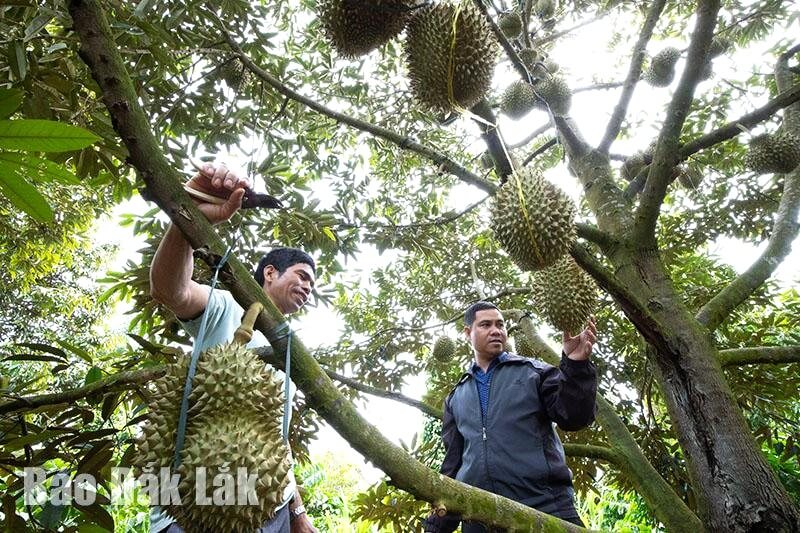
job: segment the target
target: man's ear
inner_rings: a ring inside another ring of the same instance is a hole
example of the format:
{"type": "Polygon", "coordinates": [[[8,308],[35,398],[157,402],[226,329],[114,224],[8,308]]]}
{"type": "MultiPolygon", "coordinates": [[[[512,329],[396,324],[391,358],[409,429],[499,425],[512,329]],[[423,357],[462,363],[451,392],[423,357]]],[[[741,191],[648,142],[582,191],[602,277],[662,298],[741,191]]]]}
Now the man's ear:
{"type": "Polygon", "coordinates": [[[468,341],[470,341],[471,329],[469,326],[465,326],[463,330],[463,332],[468,341]]]}
{"type": "Polygon", "coordinates": [[[278,270],[272,265],[266,265],[263,270],[264,277],[265,283],[274,281],[277,276],[278,270]]]}

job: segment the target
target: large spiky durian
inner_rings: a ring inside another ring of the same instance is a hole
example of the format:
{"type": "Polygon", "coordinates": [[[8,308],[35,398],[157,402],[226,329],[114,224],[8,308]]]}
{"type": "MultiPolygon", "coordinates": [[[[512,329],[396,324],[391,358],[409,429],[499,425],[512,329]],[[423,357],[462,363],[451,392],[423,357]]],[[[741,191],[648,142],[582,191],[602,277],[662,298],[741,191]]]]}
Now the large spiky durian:
{"type": "Polygon", "coordinates": [[[434,111],[447,112],[458,108],[467,109],[484,97],[490,86],[498,48],[497,42],[482,13],[471,3],[452,4],[438,3],[421,8],[408,24],[405,45],[405,56],[412,89],[418,101],[424,106],[434,111]]]}
{"type": "Polygon", "coordinates": [[[521,327],[517,331],[514,336],[515,345],[517,354],[526,357],[536,357],[537,352],[532,341],[521,327]]]}
{"type": "Polygon", "coordinates": [[[496,238],[519,267],[523,270],[534,270],[546,267],[554,263],[569,250],[575,238],[575,223],[576,207],[566,194],[546,180],[537,169],[526,168],[511,174],[507,181],[498,190],[493,199],[491,226],[496,238]]]}
{"type": "Polygon", "coordinates": [[[538,83],[534,86],[535,92],[545,101],[537,100],[536,106],[546,110],[547,106],[553,114],[558,116],[567,114],[570,108],[571,104],[572,93],[569,86],[563,78],[552,76],[538,83]]]}
{"type": "Polygon", "coordinates": [[[667,47],[656,54],[652,59],[649,66],[644,75],[645,81],[651,85],[657,87],[666,87],[673,81],[675,74],[675,66],[680,56],[680,50],[673,47],[667,47]]]}
{"type": "Polygon", "coordinates": [[[535,311],[558,331],[565,331],[573,335],[579,333],[585,326],[588,319],[594,311],[597,300],[597,290],[594,280],[577,265],[571,256],[565,255],[550,267],[534,272],[531,277],[533,302],[535,311]]]}
{"type": "MultiPolygon", "coordinates": [[[[289,481],[287,476],[291,466],[291,453],[281,437],[280,423],[283,401],[281,380],[250,351],[236,343],[210,349],[200,354],[189,400],[188,420],[180,465],[175,473],[180,475],[179,493],[182,505],[164,505],[165,510],[188,532],[221,530],[249,532],[256,529],[274,514],[274,510],[283,500],[283,492],[289,481]],[[195,490],[198,476],[203,474],[199,467],[205,467],[206,495],[211,495],[214,489],[213,480],[217,474],[229,472],[236,488],[238,468],[256,477],[255,505],[198,505],[195,490]]],[[[149,404],[149,412],[138,446],[137,466],[142,473],[172,465],[182,395],[189,364],[186,357],[179,362],[169,365],[166,374],[154,382],[155,391],[149,404]]]]}
{"type": "Polygon", "coordinates": [[[538,51],[532,48],[525,48],[520,51],[518,55],[522,61],[529,71],[533,70],[537,62],[541,61],[543,57],[538,51]]]}
{"type": "Polygon", "coordinates": [[[534,108],[537,99],[532,86],[529,84],[519,80],[513,82],[504,92],[501,98],[500,108],[503,113],[514,119],[518,119],[525,115],[534,108]]]}
{"type": "Polygon", "coordinates": [[[772,173],[788,173],[795,169],[800,163],[800,136],[786,132],[774,134],[764,134],[753,137],[750,142],[745,158],[745,165],[754,171],[761,174],[772,173]]]}
{"type": "Polygon", "coordinates": [[[351,58],[363,55],[381,46],[400,33],[410,18],[415,1],[411,0],[322,0],[318,5],[319,18],[325,34],[333,46],[342,56],[351,58]]]}
{"type": "Polygon", "coordinates": [[[518,12],[514,11],[510,11],[501,15],[498,20],[498,25],[501,31],[506,38],[511,39],[518,37],[521,33],[523,28],[522,20],[518,12]]]}
{"type": "Polygon", "coordinates": [[[452,362],[455,356],[456,346],[455,342],[449,336],[442,336],[437,338],[433,346],[432,355],[435,360],[442,363],[452,362]]]}

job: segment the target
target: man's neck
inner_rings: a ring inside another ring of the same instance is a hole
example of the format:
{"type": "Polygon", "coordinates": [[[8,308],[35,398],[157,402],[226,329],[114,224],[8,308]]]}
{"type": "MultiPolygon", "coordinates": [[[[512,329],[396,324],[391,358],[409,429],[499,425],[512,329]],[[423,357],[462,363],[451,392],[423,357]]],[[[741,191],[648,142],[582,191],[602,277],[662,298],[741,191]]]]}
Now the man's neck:
{"type": "Polygon", "coordinates": [[[475,353],[475,362],[483,372],[486,372],[491,363],[500,356],[502,352],[497,354],[487,354],[475,353]]]}

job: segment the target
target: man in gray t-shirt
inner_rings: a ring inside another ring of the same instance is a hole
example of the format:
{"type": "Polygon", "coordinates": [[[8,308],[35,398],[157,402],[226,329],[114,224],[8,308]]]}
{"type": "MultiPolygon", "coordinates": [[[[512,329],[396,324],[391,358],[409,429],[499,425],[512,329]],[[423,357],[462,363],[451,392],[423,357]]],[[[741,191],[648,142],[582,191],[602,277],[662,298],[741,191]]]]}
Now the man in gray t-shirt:
{"type": "MultiPolygon", "coordinates": [[[[151,296],[174,312],[187,331],[196,337],[203,312],[209,313],[204,342],[201,349],[230,342],[244,312],[227,291],[215,291],[209,299],[209,287],[192,281],[193,263],[192,248],[178,228],[171,224],[165,234],[154,257],[150,270],[151,296]]],[[[289,248],[276,248],[262,258],[253,275],[275,306],[286,315],[296,312],[306,303],[315,282],[315,264],[312,258],[301,250],[289,248]]],[[[228,220],[241,206],[245,190],[251,187],[247,179],[241,178],[224,166],[206,163],[187,185],[212,195],[207,198],[224,197],[224,204],[197,200],[197,207],[213,225],[228,220]]],[[[293,478],[282,505],[276,509],[276,515],[258,530],[263,533],[312,533],[317,532],[305,511],[293,478]]],[[[157,507],[151,516],[151,533],[181,533],[183,529],[157,507]]],[[[267,346],[266,337],[255,331],[249,347],[267,346]]]]}

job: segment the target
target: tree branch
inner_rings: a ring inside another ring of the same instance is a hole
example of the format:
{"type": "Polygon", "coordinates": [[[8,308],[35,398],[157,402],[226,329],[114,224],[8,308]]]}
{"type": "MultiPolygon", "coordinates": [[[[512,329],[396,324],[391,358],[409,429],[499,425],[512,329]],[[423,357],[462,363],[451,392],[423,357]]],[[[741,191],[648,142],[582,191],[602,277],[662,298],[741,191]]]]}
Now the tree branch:
{"type": "Polygon", "coordinates": [[[531,161],[557,144],[557,138],[554,137],[546,142],[541,146],[537,148],[530,154],[524,160],[521,165],[523,167],[527,166],[531,161]]]}
{"type": "Polygon", "coordinates": [[[525,146],[531,142],[534,139],[555,126],[549,122],[535,129],[532,133],[522,140],[516,143],[506,145],[510,148],[516,148],[525,146]]]}
{"type": "Polygon", "coordinates": [[[606,248],[615,242],[612,236],[606,232],[591,224],[585,223],[577,223],[576,226],[578,236],[596,244],[602,248],[600,249],[606,248]]]}
{"type": "Polygon", "coordinates": [[[724,141],[731,139],[742,133],[740,126],[750,128],[770,118],[779,110],[787,107],[796,102],[800,101],[800,84],[783,91],[765,105],[711,132],[685,144],[680,149],[680,160],[684,160],[695,153],[724,141]]]}
{"type": "Polygon", "coordinates": [[[753,364],[786,364],[800,362],[800,345],[774,347],[770,346],[729,349],[719,351],[719,359],[722,366],[737,366],[753,364]]]}
{"type": "Polygon", "coordinates": [[[692,102],[695,88],[702,75],[708,56],[708,51],[713,35],[717,14],[720,8],[720,0],[699,0],[696,24],[690,44],[685,68],[668,108],[645,186],[636,215],[634,230],[634,240],[646,249],[656,245],[655,229],[659,213],[674,166],[678,163],[678,151],[680,134],[692,102]]]}
{"type": "Polygon", "coordinates": [[[387,129],[330,109],[307,97],[291,89],[256,64],[252,60],[228,34],[224,34],[226,40],[234,53],[251,73],[281,94],[319,113],[339,122],[389,141],[404,149],[414,152],[431,161],[443,170],[457,177],[461,180],[477,187],[487,192],[492,193],[496,190],[496,186],[445,155],[408,137],[387,129]]]}
{"type": "Polygon", "coordinates": [[[622,93],[609,121],[604,135],[597,149],[604,154],[608,153],[610,147],[618,135],[622,124],[627,113],[628,106],[640,77],[646,48],[658,20],[667,0],[657,0],[651,3],[637,41],[634,48],[628,73],[624,83],[622,93]]]}
{"type": "MultiPolygon", "coordinates": [[[[334,385],[297,336],[293,336],[291,343],[292,379],[303,392],[309,405],[318,413],[358,451],[388,475],[396,486],[413,494],[419,499],[433,502],[465,517],[507,528],[530,531],[556,530],[577,531],[583,529],[519,503],[466,485],[434,472],[387,439],[361,416],[334,385]]],[[[180,176],[168,164],[149,126],[146,116],[139,106],[130,77],[111,37],[110,28],[97,0],[69,0],[69,10],[81,42],[80,55],[87,64],[101,90],[115,129],[129,149],[131,162],[143,177],[150,193],[194,248],[207,244],[212,251],[220,255],[227,248],[207,221],[195,208],[180,184],[180,176]]],[[[232,256],[221,273],[222,280],[238,303],[246,309],[257,300],[265,307],[256,321],[256,328],[263,332],[275,350],[271,364],[280,365],[286,353],[289,340],[279,333],[285,319],[237,258],[232,256]]]]}
{"type": "Polygon", "coordinates": [[[325,370],[329,377],[346,385],[356,390],[372,395],[396,401],[410,406],[416,408],[426,414],[435,418],[442,419],[443,414],[441,409],[438,409],[424,402],[409,397],[397,392],[382,389],[364,384],[352,378],[347,377],[330,370],[325,370]]]}
{"type": "MultiPolygon", "coordinates": [[[[532,44],[532,47],[540,46],[549,42],[557,39],[585,26],[600,20],[609,13],[607,11],[589,19],[581,22],[571,27],[534,40],[532,44]]],[[[530,2],[534,4],[533,0],[530,2]]]]}
{"type": "Polygon", "coordinates": [[[504,140],[502,139],[502,135],[497,125],[497,119],[485,98],[478,103],[470,110],[477,116],[483,119],[483,121],[475,120],[480,130],[483,138],[488,150],[496,164],[496,172],[501,177],[501,181],[504,182],[506,177],[513,172],[513,165],[509,158],[504,140]]]}
{"type": "Polygon", "coordinates": [[[565,455],[573,457],[583,457],[605,461],[618,466],[623,458],[612,448],[604,446],[576,443],[563,443],[565,455]]]}
{"type": "Polygon", "coordinates": [[[522,79],[529,83],[533,81],[531,76],[523,62],[510,43],[490,15],[486,6],[482,0],[474,0],[475,4],[484,16],[492,31],[511,61],[516,71],[518,72],[522,79]]]}

